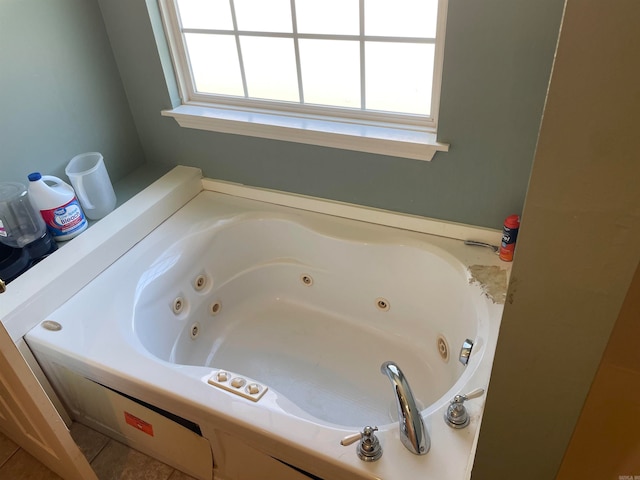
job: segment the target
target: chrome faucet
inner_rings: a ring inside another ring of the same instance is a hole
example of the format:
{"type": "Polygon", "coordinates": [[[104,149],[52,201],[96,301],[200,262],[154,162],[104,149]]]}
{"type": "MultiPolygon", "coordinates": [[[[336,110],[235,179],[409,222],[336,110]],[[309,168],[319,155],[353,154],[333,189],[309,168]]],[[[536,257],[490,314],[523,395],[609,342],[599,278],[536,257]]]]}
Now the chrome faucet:
{"type": "Polygon", "coordinates": [[[430,450],[430,440],[427,429],[424,425],[422,417],[416,405],[414,397],[405,376],[397,365],[391,361],[387,361],[381,365],[381,372],[386,375],[392,383],[396,396],[398,410],[400,437],[403,444],[408,450],[417,455],[424,455],[430,450]]]}

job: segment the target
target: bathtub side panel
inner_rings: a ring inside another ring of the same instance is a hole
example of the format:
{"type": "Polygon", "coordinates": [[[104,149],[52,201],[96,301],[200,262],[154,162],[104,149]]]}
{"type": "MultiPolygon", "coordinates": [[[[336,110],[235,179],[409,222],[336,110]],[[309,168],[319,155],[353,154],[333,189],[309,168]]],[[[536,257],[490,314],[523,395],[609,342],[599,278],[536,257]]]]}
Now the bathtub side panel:
{"type": "Polygon", "coordinates": [[[50,378],[54,379],[55,388],[63,398],[74,420],[102,433],[132,448],[148,455],[199,480],[213,480],[213,459],[209,440],[180,425],[167,417],[100,384],[86,378],[40,355],[40,361],[44,366],[50,378]]]}

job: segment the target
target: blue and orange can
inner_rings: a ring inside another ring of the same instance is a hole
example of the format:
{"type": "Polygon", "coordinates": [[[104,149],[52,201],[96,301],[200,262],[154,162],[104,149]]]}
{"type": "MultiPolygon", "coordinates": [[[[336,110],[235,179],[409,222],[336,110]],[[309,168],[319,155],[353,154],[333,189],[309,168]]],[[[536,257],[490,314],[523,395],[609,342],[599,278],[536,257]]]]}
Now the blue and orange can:
{"type": "Polygon", "coordinates": [[[499,258],[504,261],[513,261],[516,241],[520,224],[520,217],[517,215],[510,215],[505,220],[503,227],[503,233],[499,253],[499,258]]]}

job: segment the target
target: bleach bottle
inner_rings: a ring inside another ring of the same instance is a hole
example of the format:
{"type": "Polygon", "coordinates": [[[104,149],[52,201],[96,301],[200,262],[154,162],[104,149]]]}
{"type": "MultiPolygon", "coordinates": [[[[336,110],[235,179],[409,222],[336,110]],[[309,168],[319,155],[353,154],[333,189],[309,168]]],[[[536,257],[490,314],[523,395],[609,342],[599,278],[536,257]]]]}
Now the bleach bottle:
{"type": "Polygon", "coordinates": [[[88,222],[72,187],[60,179],[54,176],[42,176],[38,171],[28,175],[29,183],[28,191],[32,202],[39,211],[44,221],[55,240],[60,241],[69,240],[84,231],[88,227],[88,222]]]}

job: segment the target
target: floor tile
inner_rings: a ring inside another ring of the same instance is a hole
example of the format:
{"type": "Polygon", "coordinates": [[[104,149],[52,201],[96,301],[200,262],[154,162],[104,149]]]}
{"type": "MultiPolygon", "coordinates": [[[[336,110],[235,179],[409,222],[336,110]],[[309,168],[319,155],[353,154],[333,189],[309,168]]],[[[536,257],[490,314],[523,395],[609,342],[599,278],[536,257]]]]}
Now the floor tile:
{"type": "Polygon", "coordinates": [[[173,472],[173,468],[111,439],[93,461],[91,465],[100,480],[168,480],[170,476],[173,472]]]}
{"type": "Polygon", "coordinates": [[[173,474],[170,476],[168,480],[196,480],[195,478],[188,475],[180,471],[176,470],[174,470],[173,474]]]}
{"type": "Polygon", "coordinates": [[[4,464],[19,448],[14,442],[1,433],[0,434],[0,466],[4,464]]]}
{"type": "Polygon", "coordinates": [[[63,480],[58,476],[25,451],[20,448],[0,469],[0,478],[4,479],[19,480],[63,480]]]}
{"type": "Polygon", "coordinates": [[[94,459],[105,446],[109,442],[109,438],[104,435],[81,424],[76,422],[71,427],[70,432],[73,439],[89,462],[93,461],[94,459]]]}

